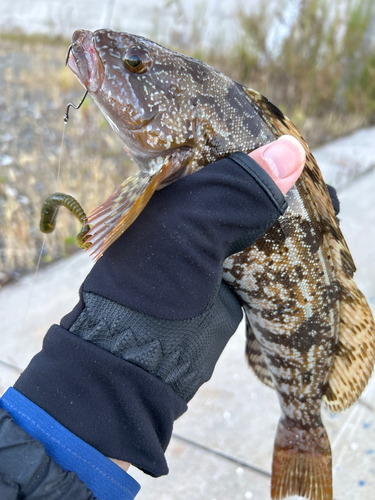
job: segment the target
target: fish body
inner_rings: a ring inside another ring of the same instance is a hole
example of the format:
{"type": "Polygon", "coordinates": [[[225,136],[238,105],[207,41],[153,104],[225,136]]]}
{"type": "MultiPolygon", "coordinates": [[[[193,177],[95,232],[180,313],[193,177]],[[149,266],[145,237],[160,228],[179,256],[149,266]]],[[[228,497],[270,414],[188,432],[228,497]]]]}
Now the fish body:
{"type": "Polygon", "coordinates": [[[257,92],[247,88],[201,62],[170,50],[142,37],[103,29],[93,33],[83,30],[75,31],[68,54],[68,63],[80,82],[88,91],[139,166],[140,172],[123,183],[115,193],[88,217],[92,224],[90,241],[94,256],[98,258],[136,218],[155,191],[235,151],[247,153],[287,133],[296,137],[305,148],[307,160],[303,174],[286,196],[289,206],[284,215],[251,247],[226,259],[223,276],[241,301],[247,317],[247,359],[256,374],[262,381],[276,389],[280,401],[281,415],[276,435],[273,462],[271,496],[276,499],[296,494],[315,500],[330,500],[332,496],[331,449],[320,415],[322,399],[332,411],[341,411],[356,401],[369,379],[375,360],[374,321],[366,300],[353,282],[354,264],[337,222],[328,192],[318,167],[307,145],[294,126],[278,109],[257,92]]]}

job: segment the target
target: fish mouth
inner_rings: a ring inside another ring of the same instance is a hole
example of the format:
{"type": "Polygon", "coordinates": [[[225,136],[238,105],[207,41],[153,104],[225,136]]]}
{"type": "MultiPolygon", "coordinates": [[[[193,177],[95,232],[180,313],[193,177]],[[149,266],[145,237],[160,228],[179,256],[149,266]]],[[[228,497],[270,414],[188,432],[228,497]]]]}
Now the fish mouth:
{"type": "Polygon", "coordinates": [[[66,60],[66,63],[75,75],[81,84],[91,93],[97,92],[101,87],[104,77],[104,67],[96,49],[92,32],[84,30],[76,30],[72,37],[72,42],[68,49],[66,60]]]}

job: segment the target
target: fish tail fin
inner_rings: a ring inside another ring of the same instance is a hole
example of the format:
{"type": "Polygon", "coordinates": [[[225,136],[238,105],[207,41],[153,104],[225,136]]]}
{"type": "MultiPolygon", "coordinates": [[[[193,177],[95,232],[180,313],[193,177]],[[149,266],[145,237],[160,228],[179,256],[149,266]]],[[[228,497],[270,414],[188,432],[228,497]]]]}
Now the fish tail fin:
{"type": "Polygon", "coordinates": [[[140,172],[126,179],[122,185],[101,205],[94,210],[89,216],[87,221],[92,227],[85,241],[91,243],[90,250],[94,260],[97,261],[108,247],[133,223],[145,207],[164,177],[165,169],[164,167],[155,174],[151,175],[145,172],[140,172]]]}
{"type": "Polygon", "coordinates": [[[278,500],[295,494],[313,500],[332,500],[332,464],[330,444],[326,431],[323,425],[306,430],[296,426],[292,427],[286,426],[285,421],[280,420],[278,426],[275,442],[272,468],[271,495],[272,500],[278,500]]]}

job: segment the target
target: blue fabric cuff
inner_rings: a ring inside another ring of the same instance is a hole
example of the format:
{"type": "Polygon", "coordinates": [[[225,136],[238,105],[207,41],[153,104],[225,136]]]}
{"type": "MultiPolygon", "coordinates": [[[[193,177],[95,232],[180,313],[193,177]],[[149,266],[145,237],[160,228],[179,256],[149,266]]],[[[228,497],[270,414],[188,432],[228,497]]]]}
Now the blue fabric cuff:
{"type": "Polygon", "coordinates": [[[13,388],[9,388],[0,400],[0,407],[6,410],[12,417],[17,425],[21,427],[31,436],[43,444],[47,452],[63,469],[75,472],[99,500],[111,500],[119,498],[123,500],[133,500],[140,489],[140,485],[128,474],[95,449],[66,429],[48,414],[13,388]]]}

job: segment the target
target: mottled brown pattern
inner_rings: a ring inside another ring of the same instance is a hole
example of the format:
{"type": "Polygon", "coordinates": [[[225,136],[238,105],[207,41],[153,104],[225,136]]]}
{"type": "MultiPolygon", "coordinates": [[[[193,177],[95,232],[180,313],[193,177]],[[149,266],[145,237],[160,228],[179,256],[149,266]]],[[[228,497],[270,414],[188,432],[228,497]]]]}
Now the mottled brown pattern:
{"type": "Polygon", "coordinates": [[[257,92],[250,89],[244,89],[251,99],[264,113],[264,119],[276,135],[290,134],[299,139],[306,151],[307,160],[305,169],[297,184],[305,205],[311,216],[311,221],[315,234],[322,232],[330,249],[327,255],[327,264],[333,268],[336,274],[336,285],[340,292],[340,314],[339,341],[336,345],[337,354],[334,358],[328,384],[323,399],[331,411],[341,411],[355,402],[364,388],[372,372],[375,361],[375,326],[371,311],[365,298],[356,286],[352,278],[355,271],[355,266],[349,250],[336,220],[332,205],[329,200],[327,189],[317,164],[307,145],[294,126],[285,116],[280,117],[275,111],[275,106],[257,92]],[[342,344],[351,352],[350,358],[341,356],[342,344]],[[347,391],[348,384],[352,387],[353,391],[347,391]]]}
{"type": "Polygon", "coordinates": [[[274,499],[296,493],[314,500],[332,499],[331,454],[328,438],[320,418],[321,399],[334,411],[341,411],[356,400],[367,382],[375,360],[374,322],[366,301],[352,279],[355,267],[336,220],[328,192],[316,162],[307,145],[294,126],[275,106],[257,92],[246,88],[201,62],[169,50],[141,37],[107,30],[93,32],[81,31],[74,33],[70,65],[82,84],[86,87],[139,166],[141,172],[126,181],[89,219],[95,223],[91,238],[96,258],[133,222],[154,191],[235,151],[249,152],[284,134],[294,135],[305,148],[307,159],[305,171],[287,197],[289,207],[283,216],[250,248],[227,259],[224,264],[224,279],[233,289],[242,303],[247,317],[247,358],[258,377],[277,390],[282,413],[275,441],[271,494],[274,499]],[[138,54],[142,64],[136,70],[129,68],[128,55],[138,54]]]}

